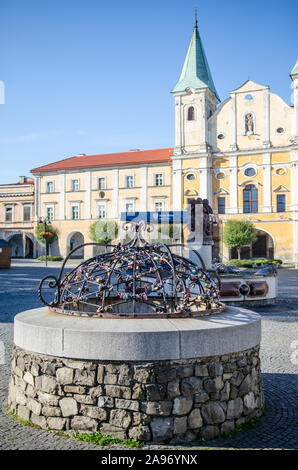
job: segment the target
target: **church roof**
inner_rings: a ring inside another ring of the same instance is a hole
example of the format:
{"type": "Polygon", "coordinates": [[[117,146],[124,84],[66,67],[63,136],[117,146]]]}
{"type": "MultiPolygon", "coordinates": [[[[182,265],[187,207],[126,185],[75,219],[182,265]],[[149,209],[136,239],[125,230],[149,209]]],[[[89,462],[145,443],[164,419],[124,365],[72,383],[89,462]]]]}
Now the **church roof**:
{"type": "Polygon", "coordinates": [[[185,91],[189,87],[193,88],[197,90],[208,88],[218,97],[212,77],[199,33],[197,27],[195,26],[194,30],[186,56],[181,74],[178,82],[172,91],[172,93],[185,91]]]}
{"type": "Polygon", "coordinates": [[[298,58],[297,61],[294,67],[290,73],[290,76],[297,75],[298,75],[298,58]]]}

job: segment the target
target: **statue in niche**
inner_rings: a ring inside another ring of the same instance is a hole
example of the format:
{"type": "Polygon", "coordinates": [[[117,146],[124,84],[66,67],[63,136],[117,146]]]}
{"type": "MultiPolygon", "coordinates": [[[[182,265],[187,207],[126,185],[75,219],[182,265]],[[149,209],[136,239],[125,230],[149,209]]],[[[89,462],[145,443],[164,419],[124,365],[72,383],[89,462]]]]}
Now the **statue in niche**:
{"type": "Polygon", "coordinates": [[[254,118],[252,114],[250,113],[245,116],[245,133],[246,135],[250,135],[254,134],[254,118]]]}

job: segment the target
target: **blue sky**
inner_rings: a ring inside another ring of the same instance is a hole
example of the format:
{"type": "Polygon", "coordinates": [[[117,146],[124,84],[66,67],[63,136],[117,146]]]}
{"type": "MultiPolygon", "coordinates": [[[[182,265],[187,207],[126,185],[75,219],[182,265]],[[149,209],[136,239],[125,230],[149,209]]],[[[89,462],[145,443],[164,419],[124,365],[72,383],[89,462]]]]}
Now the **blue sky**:
{"type": "Polygon", "coordinates": [[[5,84],[5,104],[0,106],[0,183],[11,183],[18,180],[19,175],[29,175],[32,168],[81,153],[91,154],[124,151],[136,148],[145,149],[174,146],[174,115],[173,98],[170,91],[178,80],[193,28],[194,7],[198,6],[199,29],[218,94],[223,101],[232,90],[249,78],[261,84],[268,85],[287,102],[291,104],[291,81],[288,74],[298,58],[298,2],[293,0],[275,1],[263,0],[199,2],[195,0],[152,0],[145,2],[132,0],[107,2],[99,0],[1,0],[0,33],[0,78],[5,84]]]}

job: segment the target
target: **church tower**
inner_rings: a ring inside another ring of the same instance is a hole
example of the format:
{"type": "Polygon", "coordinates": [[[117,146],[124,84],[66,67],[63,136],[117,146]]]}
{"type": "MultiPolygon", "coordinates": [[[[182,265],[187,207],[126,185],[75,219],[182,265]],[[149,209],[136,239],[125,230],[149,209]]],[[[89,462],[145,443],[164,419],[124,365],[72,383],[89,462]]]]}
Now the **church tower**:
{"type": "Polygon", "coordinates": [[[294,144],[298,144],[298,59],[296,63],[296,64],[290,73],[290,76],[293,82],[293,100],[294,108],[293,123],[293,127],[292,131],[293,131],[294,144]]]}
{"type": "Polygon", "coordinates": [[[214,84],[197,26],[197,19],[196,19],[193,33],[179,80],[172,90],[175,101],[175,155],[199,153],[206,153],[208,150],[208,131],[207,120],[214,112],[218,103],[220,102],[214,84]]]}

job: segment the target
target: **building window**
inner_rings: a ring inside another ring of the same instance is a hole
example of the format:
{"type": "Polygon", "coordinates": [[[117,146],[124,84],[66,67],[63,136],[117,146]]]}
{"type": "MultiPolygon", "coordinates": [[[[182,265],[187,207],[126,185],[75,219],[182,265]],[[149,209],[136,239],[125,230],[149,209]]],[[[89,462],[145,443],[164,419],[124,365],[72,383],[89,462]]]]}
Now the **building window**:
{"type": "Polygon", "coordinates": [[[101,190],[102,190],[106,189],[106,181],[105,177],[99,177],[98,180],[98,189],[101,190]]]}
{"type": "Polygon", "coordinates": [[[258,211],[258,189],[253,185],[247,185],[243,191],[243,212],[246,213],[257,213],[258,211]]]}
{"type": "Polygon", "coordinates": [[[218,197],[217,201],[218,203],[218,214],[225,214],[225,197],[218,197]]]}
{"type": "Polygon", "coordinates": [[[192,181],[196,179],[196,175],[193,173],[189,173],[186,175],[186,179],[189,181],[192,181]]]}
{"type": "Polygon", "coordinates": [[[26,222],[30,222],[31,220],[31,205],[24,205],[23,208],[23,221],[26,222]]]}
{"type": "Polygon", "coordinates": [[[163,174],[161,173],[157,173],[159,174],[155,174],[155,186],[162,186],[164,184],[163,181],[163,174]]]}
{"type": "Polygon", "coordinates": [[[188,121],[192,121],[195,120],[195,111],[193,106],[191,106],[188,108],[187,115],[187,119],[188,121]]]}
{"type": "Polygon", "coordinates": [[[126,202],[125,205],[125,211],[128,212],[134,212],[134,203],[132,202],[126,202]]]}
{"type": "Polygon", "coordinates": [[[126,176],[126,186],[127,188],[131,188],[134,187],[134,176],[130,175],[126,176]]]}
{"type": "Polygon", "coordinates": [[[244,170],[244,175],[247,177],[254,177],[257,173],[256,169],[252,167],[249,167],[244,170]]]}
{"type": "Polygon", "coordinates": [[[47,206],[46,209],[46,217],[50,222],[54,220],[54,207],[52,206],[47,206]]]}
{"type": "Polygon", "coordinates": [[[97,215],[98,219],[105,219],[106,217],[106,205],[104,204],[98,204],[97,209],[97,215]]]}
{"type": "Polygon", "coordinates": [[[47,183],[47,193],[53,193],[54,191],[54,182],[50,181],[48,182],[47,183]]]}
{"type": "Polygon", "coordinates": [[[154,209],[156,212],[160,212],[164,210],[164,202],[162,201],[155,201],[154,204],[154,209]]]}
{"type": "Polygon", "coordinates": [[[79,218],[79,205],[72,205],[71,208],[71,216],[72,220],[78,220],[79,218]]]}
{"type": "Polygon", "coordinates": [[[286,195],[284,194],[278,194],[277,197],[277,212],[285,212],[286,210],[286,195]]]}
{"type": "Polygon", "coordinates": [[[6,206],[5,209],[5,222],[12,222],[13,220],[13,207],[11,206],[6,206]]]}
{"type": "Polygon", "coordinates": [[[79,191],[80,187],[79,189],[79,181],[78,179],[74,179],[73,181],[72,179],[72,191],[76,192],[79,191]]]}

